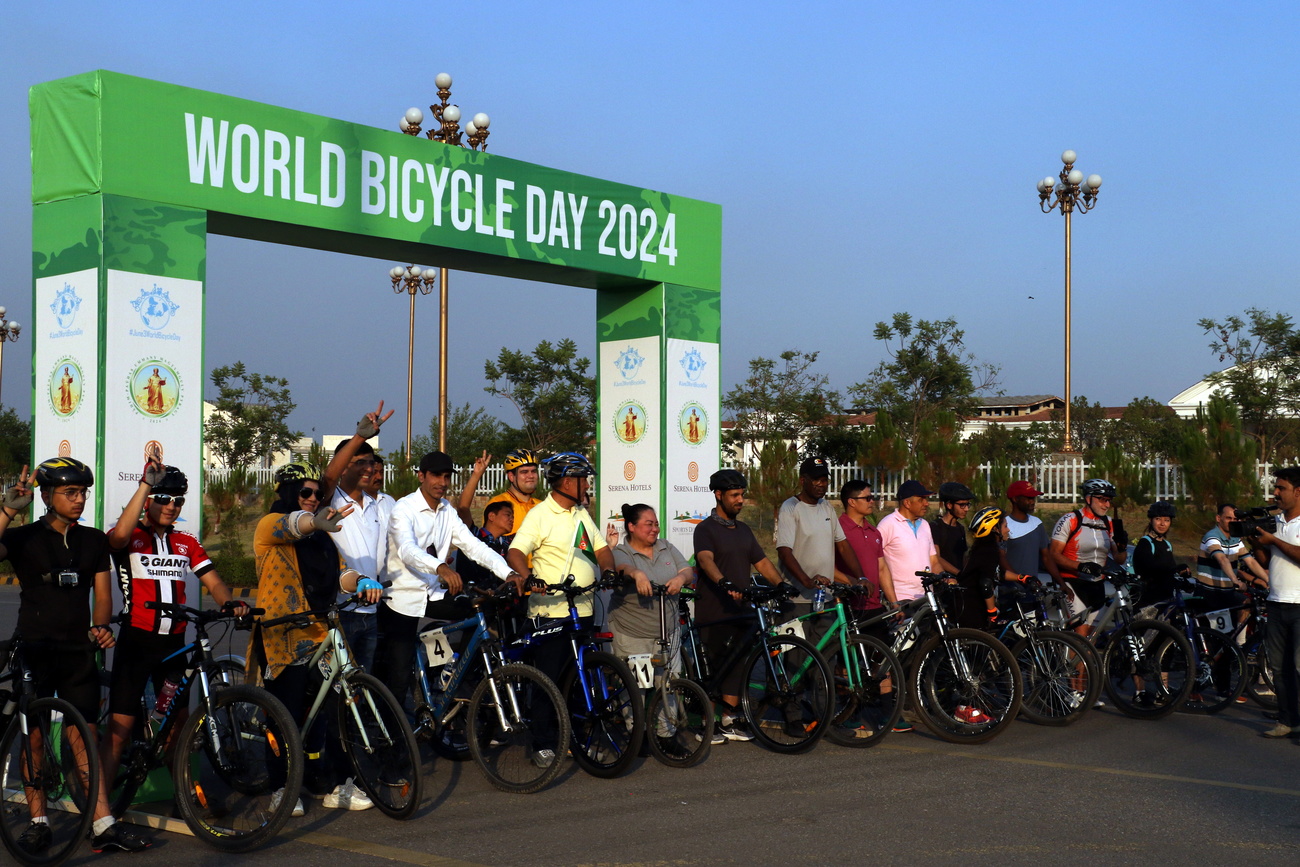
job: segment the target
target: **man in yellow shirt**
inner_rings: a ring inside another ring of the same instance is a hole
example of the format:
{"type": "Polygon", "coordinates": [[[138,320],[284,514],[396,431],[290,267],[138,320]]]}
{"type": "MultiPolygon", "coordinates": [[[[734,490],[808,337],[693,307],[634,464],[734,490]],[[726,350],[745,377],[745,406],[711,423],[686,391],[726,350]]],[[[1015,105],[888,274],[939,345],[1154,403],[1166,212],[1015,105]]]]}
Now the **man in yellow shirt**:
{"type": "Polygon", "coordinates": [[[514,518],[512,533],[517,533],[525,517],[529,511],[543,502],[532,496],[539,483],[539,465],[534,453],[528,449],[515,449],[507,454],[503,463],[508,484],[506,491],[491,498],[488,503],[505,502],[513,506],[514,518]]]}

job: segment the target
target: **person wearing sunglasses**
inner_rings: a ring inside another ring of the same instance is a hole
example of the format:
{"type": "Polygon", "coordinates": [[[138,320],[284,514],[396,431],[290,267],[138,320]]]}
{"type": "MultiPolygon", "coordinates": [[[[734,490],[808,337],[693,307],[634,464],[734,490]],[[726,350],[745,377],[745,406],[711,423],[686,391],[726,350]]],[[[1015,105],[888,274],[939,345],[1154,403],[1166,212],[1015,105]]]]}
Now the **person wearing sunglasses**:
{"type": "MultiPolygon", "coordinates": [[[[881,575],[888,577],[888,566],[884,559],[881,534],[869,519],[875,512],[877,499],[868,483],[860,479],[852,479],[841,488],[840,497],[844,512],[837,518],[849,544],[856,556],[861,569],[854,571],[837,551],[835,567],[836,582],[863,585],[867,592],[853,598],[852,607],[858,619],[864,619],[884,607],[881,598],[881,575]]],[[[865,630],[888,642],[887,628],[882,620],[865,630]]]]}
{"type": "Polygon", "coordinates": [[[166,684],[179,685],[185,673],[173,656],[186,644],[186,622],[147,608],[148,601],[198,605],[187,598],[187,584],[194,578],[207,589],[215,603],[242,616],[249,610],[243,602],[236,603],[196,535],[176,529],[188,491],[188,479],[181,470],[150,457],[143,470],[136,490],[108,535],[117,584],[122,594],[122,622],[111,670],[109,706],[111,717],[103,751],[104,776],[111,781],[115,777],[122,753],[138,717],[146,685],[151,678],[159,695],[166,684]]]}

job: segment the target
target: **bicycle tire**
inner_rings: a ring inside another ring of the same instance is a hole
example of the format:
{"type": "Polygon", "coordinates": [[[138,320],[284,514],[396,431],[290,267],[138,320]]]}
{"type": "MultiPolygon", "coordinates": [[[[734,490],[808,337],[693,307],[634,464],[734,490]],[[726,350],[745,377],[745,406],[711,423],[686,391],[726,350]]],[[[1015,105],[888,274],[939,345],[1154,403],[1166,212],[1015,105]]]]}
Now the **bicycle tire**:
{"type": "Polygon", "coordinates": [[[29,729],[29,737],[23,738],[19,717],[15,715],[0,740],[0,841],[16,862],[31,867],[55,867],[68,859],[89,834],[99,782],[100,766],[97,746],[84,719],[72,705],[58,697],[31,700],[26,712],[29,729]],[[33,853],[20,846],[18,840],[29,825],[30,817],[24,781],[39,777],[52,841],[42,853],[33,853]],[[78,752],[85,754],[87,771],[84,775],[75,764],[78,752]],[[39,739],[39,757],[30,748],[34,739],[39,739]]]}
{"type": "Polygon", "coordinates": [[[1246,688],[1247,666],[1245,655],[1237,645],[1224,634],[1216,630],[1197,627],[1195,631],[1197,666],[1194,686],[1184,707],[1190,713],[1217,714],[1233,704],[1246,688]]]}
{"type": "Polygon", "coordinates": [[[774,752],[793,754],[811,749],[826,734],[833,707],[831,676],[825,660],[809,642],[787,635],[764,635],[748,656],[742,670],[745,676],[741,699],[742,710],[756,741],[774,752]]]}
{"type": "Polygon", "coordinates": [[[555,684],[540,670],[522,663],[513,663],[497,669],[478,684],[471,698],[468,722],[469,748],[473,758],[491,784],[500,790],[520,794],[531,794],[549,785],[561,771],[564,745],[569,743],[571,732],[564,700],[555,684]],[[534,754],[540,749],[552,749],[556,754],[549,763],[541,766],[534,762],[534,754]],[[554,747],[538,739],[546,733],[538,730],[551,727],[554,747]]]}
{"type": "Polygon", "coordinates": [[[645,700],[630,670],[622,659],[606,651],[586,651],[584,655],[584,671],[588,684],[585,696],[576,664],[569,666],[561,680],[560,689],[570,716],[572,756],[580,767],[591,775],[602,778],[614,778],[625,772],[637,758],[645,733],[645,700]]]}
{"type": "Polygon", "coordinates": [[[1109,636],[1102,658],[1104,687],[1108,697],[1121,712],[1136,719],[1153,720],[1165,717],[1184,706],[1194,686],[1192,648],[1184,634],[1166,622],[1139,618],[1122,627],[1109,636]],[[1138,650],[1138,660],[1134,661],[1129,653],[1130,639],[1138,650]],[[1142,689],[1138,687],[1136,678],[1142,678],[1142,689]],[[1151,690],[1146,689],[1148,680],[1152,685],[1151,690]]]}
{"type": "Polygon", "coordinates": [[[1020,710],[1023,692],[1020,669],[1010,650],[993,636],[976,629],[961,628],[948,631],[946,635],[933,634],[917,650],[909,684],[913,707],[923,725],[939,738],[954,743],[979,744],[993,739],[1010,725],[1020,710]],[[963,664],[970,673],[969,679],[958,671],[963,664]],[[953,653],[960,654],[961,664],[955,663],[953,653]]]}
{"type": "Polygon", "coordinates": [[[212,685],[223,688],[227,686],[240,685],[246,683],[246,676],[245,665],[233,657],[227,656],[214,660],[218,675],[212,685]]]}
{"type": "Polygon", "coordinates": [[[708,756],[715,728],[714,707],[705,690],[698,683],[683,677],[667,678],[652,694],[647,706],[645,742],[652,755],[660,762],[670,767],[685,768],[699,764],[708,756]]]}
{"type": "Polygon", "coordinates": [[[899,700],[906,688],[901,664],[888,646],[873,636],[859,635],[846,638],[849,653],[853,658],[854,671],[851,677],[843,654],[843,648],[837,641],[826,649],[834,652],[824,655],[832,677],[833,693],[833,712],[825,737],[837,745],[855,748],[871,747],[883,741],[901,717],[903,702],[899,700]],[[887,692],[882,690],[887,680],[891,689],[887,692]]]}
{"type": "Polygon", "coordinates": [[[1102,689],[1099,661],[1091,645],[1078,635],[1051,629],[1038,629],[1030,636],[1023,637],[1010,648],[1020,668],[1023,689],[1020,713],[1027,720],[1038,725],[1063,726],[1073,723],[1094,707],[1102,689]]]}
{"type": "Polygon", "coordinates": [[[1255,655],[1254,661],[1249,663],[1246,681],[1246,692],[1255,703],[1267,710],[1273,711],[1277,710],[1279,705],[1273,683],[1272,669],[1270,665],[1265,642],[1261,641],[1255,655]]]}
{"type": "Polygon", "coordinates": [[[353,767],[356,783],[362,787],[380,811],[392,818],[407,819],[413,816],[420,803],[422,770],[419,750],[405,713],[388,688],[375,677],[361,670],[353,670],[344,676],[338,703],[338,727],[340,739],[353,767]]]}
{"type": "Polygon", "coordinates": [[[288,710],[274,695],[260,688],[242,684],[225,686],[213,691],[211,727],[206,707],[202,701],[180,731],[172,767],[178,811],[196,837],[217,850],[232,853],[250,852],[273,839],[291,816],[301,787],[305,763],[299,731],[288,710]],[[218,739],[215,750],[210,736],[214,728],[218,739]],[[285,780],[282,790],[276,783],[277,778],[285,780]]]}

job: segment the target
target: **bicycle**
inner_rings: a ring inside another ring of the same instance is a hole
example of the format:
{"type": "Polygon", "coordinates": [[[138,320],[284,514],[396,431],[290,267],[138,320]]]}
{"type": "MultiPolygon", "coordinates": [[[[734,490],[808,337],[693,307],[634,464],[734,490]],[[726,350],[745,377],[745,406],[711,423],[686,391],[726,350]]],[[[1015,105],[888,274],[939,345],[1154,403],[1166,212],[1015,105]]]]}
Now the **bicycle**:
{"type": "MultiPolygon", "coordinates": [[[[1192,649],[1185,636],[1168,623],[1134,616],[1133,605],[1135,577],[1121,567],[1102,570],[1101,576],[1111,581],[1116,591],[1096,613],[1086,639],[1100,655],[1105,693],[1124,714],[1137,719],[1159,719],[1175,712],[1185,704],[1193,688],[1195,667],[1192,649]]],[[[1067,627],[1073,628],[1086,622],[1086,611],[1067,620],[1067,627]]]]}
{"type": "MultiPolygon", "coordinates": [[[[195,625],[196,638],[166,659],[183,659],[184,674],[168,706],[151,714],[146,703],[131,743],[124,749],[118,775],[109,788],[118,792],[112,803],[113,815],[121,815],[133,803],[137,791],[154,769],[170,765],[179,813],[196,837],[220,851],[235,853],[249,852],[269,842],[282,828],[294,810],[295,798],[287,796],[301,787],[304,765],[301,739],[287,708],[267,690],[248,685],[224,685],[222,668],[213,654],[206,627],[216,621],[233,619],[234,615],[224,611],[203,611],[177,603],[147,601],[145,607],[195,625]],[[194,686],[198,688],[198,709],[183,720],[194,686]]],[[[265,613],[260,609],[251,610],[253,616],[265,613]]]]}
{"type": "Polygon", "coordinates": [[[615,581],[603,578],[592,585],[575,586],[575,576],[569,575],[563,582],[543,585],[546,593],[563,593],[570,611],[566,617],[544,621],[540,617],[527,621],[521,632],[506,642],[506,657],[512,660],[522,660],[527,649],[547,641],[567,640],[573,652],[573,662],[567,665],[558,685],[570,723],[569,741],[573,758],[584,771],[597,777],[613,778],[627,770],[638,755],[645,734],[645,703],[626,662],[603,649],[603,643],[612,639],[611,633],[596,633],[593,628],[582,623],[577,606],[577,597],[612,586],[615,581]]]}
{"type": "Polygon", "coordinates": [[[89,834],[99,785],[100,767],[97,745],[84,718],[70,703],[57,697],[36,698],[32,673],[25,662],[25,653],[39,650],[42,645],[16,637],[0,643],[0,684],[9,684],[0,690],[0,843],[19,864],[52,867],[63,863],[89,834]],[[37,809],[47,817],[48,843],[24,838],[37,809]]]}
{"type": "Polygon", "coordinates": [[[500,790],[520,794],[534,793],[549,785],[562,770],[561,762],[553,761],[540,767],[532,759],[538,749],[532,714],[540,701],[550,701],[552,718],[558,721],[557,743],[568,743],[570,736],[569,720],[559,690],[546,674],[532,666],[507,662],[502,654],[499,628],[494,630],[486,611],[499,618],[501,608],[515,601],[504,594],[513,590],[508,583],[493,594],[476,588],[475,615],[462,621],[431,626],[420,633],[415,664],[417,737],[431,741],[438,754],[457,761],[472,757],[490,783],[500,790]],[[453,653],[449,636],[462,632],[471,633],[462,653],[453,653]],[[471,670],[482,676],[468,699],[460,697],[461,687],[469,681],[471,670]],[[442,667],[438,681],[431,681],[430,670],[442,667]],[[463,730],[466,739],[462,741],[457,737],[463,730]]]}
{"type": "Polygon", "coordinates": [[[1061,610],[1063,591],[1044,587],[1034,581],[1023,583],[1023,591],[1007,609],[1015,609],[1013,614],[998,624],[997,636],[1010,650],[1020,668],[1023,686],[1023,694],[1020,712],[1027,720],[1039,725],[1064,726],[1073,723],[1095,705],[1102,689],[1101,662],[1092,646],[1076,633],[1061,631],[1052,625],[1047,610],[1061,610]]]}
{"type": "Polygon", "coordinates": [[[685,623],[682,633],[685,676],[702,686],[711,699],[719,703],[726,677],[738,664],[743,675],[740,709],[756,740],[768,749],[782,753],[798,753],[811,749],[826,733],[833,712],[832,679],[826,662],[810,643],[792,635],[773,635],[771,616],[781,601],[798,593],[787,584],[770,586],[754,575],[754,586],[737,588],[725,581],[723,588],[737,592],[753,606],[749,612],[707,624],[743,623],[749,626],[747,634],[730,644],[723,659],[710,662],[703,652],[695,619],[683,605],[685,623]]]}
{"type": "Polygon", "coordinates": [[[1278,704],[1272,681],[1272,673],[1265,638],[1268,620],[1267,604],[1268,588],[1252,585],[1248,587],[1249,602],[1227,608],[1198,615],[1202,624],[1224,635],[1227,641],[1239,648],[1244,655],[1246,666],[1244,678],[1245,694],[1266,710],[1276,710],[1278,704]],[[1249,616],[1238,623],[1232,613],[1248,607],[1249,616]]]}
{"type": "MultiPolygon", "coordinates": [[[[358,604],[361,596],[355,595],[326,607],[257,622],[255,630],[287,624],[294,628],[306,628],[315,619],[327,624],[326,639],[314,649],[307,663],[323,676],[300,730],[304,739],[330,695],[337,695],[337,722],[339,737],[354,772],[354,779],[383,813],[395,819],[409,819],[419,805],[421,788],[421,770],[418,748],[404,711],[384,684],[355,665],[340,620],[340,612],[358,604]]],[[[286,791],[285,800],[294,802],[296,789],[286,791]]]]}
{"type": "MultiPolygon", "coordinates": [[[[1155,605],[1155,618],[1169,623],[1184,633],[1193,651],[1194,686],[1184,707],[1189,712],[1216,714],[1233,704],[1246,688],[1247,657],[1238,646],[1222,632],[1211,627],[1208,614],[1195,614],[1188,603],[1202,598],[1194,595],[1199,586],[1194,580],[1180,579],[1175,582],[1174,595],[1169,599],[1155,605]]],[[[1210,613],[1230,616],[1232,609],[1210,613]]]]}
{"type": "Polygon", "coordinates": [[[917,599],[864,620],[863,627],[895,617],[900,609],[906,611],[903,621],[895,625],[892,650],[908,672],[908,698],[921,721],[937,737],[955,743],[983,743],[997,736],[1014,720],[1021,706],[1023,691],[1020,669],[1009,649],[990,634],[977,629],[951,627],[938,595],[950,592],[952,576],[918,570],[924,593],[917,599]]]}
{"type": "Polygon", "coordinates": [[[873,746],[881,742],[897,723],[903,708],[898,698],[905,682],[901,665],[891,649],[879,639],[861,632],[849,606],[850,600],[865,591],[856,586],[837,584],[829,588],[836,603],[825,612],[809,612],[775,627],[776,633],[790,635],[807,640],[805,625],[815,618],[833,616],[833,620],[814,648],[826,659],[833,681],[833,708],[826,737],[837,745],[860,748],[873,746]],[[885,692],[884,685],[889,684],[891,689],[885,692]]]}
{"type": "MultiPolygon", "coordinates": [[[[653,756],[665,765],[677,768],[691,767],[703,761],[709,754],[715,729],[714,706],[707,693],[697,682],[676,674],[680,667],[680,652],[674,660],[670,634],[680,621],[679,608],[685,601],[669,603],[671,596],[664,585],[654,585],[653,593],[658,599],[660,618],[659,652],[654,654],[636,654],[628,657],[627,662],[639,688],[647,695],[645,744],[653,756]]],[[[684,588],[676,596],[681,597],[690,592],[684,588]]]]}

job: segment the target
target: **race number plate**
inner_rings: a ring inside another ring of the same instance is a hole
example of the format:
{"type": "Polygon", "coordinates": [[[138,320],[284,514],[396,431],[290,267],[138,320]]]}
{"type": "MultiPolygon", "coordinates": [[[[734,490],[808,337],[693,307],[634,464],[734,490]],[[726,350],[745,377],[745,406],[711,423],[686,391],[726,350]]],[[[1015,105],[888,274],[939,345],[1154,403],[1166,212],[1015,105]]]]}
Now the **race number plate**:
{"type": "Polygon", "coordinates": [[[627,658],[628,665],[635,678],[638,687],[642,689],[651,689],[654,685],[655,668],[652,654],[634,654],[627,658]]]}
{"type": "Polygon", "coordinates": [[[430,667],[441,667],[451,661],[452,653],[447,637],[442,629],[433,629],[421,633],[420,638],[425,647],[430,667]]]}
{"type": "Polygon", "coordinates": [[[1230,608],[1202,614],[1206,621],[1212,629],[1224,633],[1231,633],[1235,627],[1233,616],[1233,612],[1230,608]]]}
{"type": "Polygon", "coordinates": [[[788,635],[802,639],[806,638],[803,622],[799,619],[793,619],[777,626],[775,629],[776,634],[783,635],[788,635]]]}

